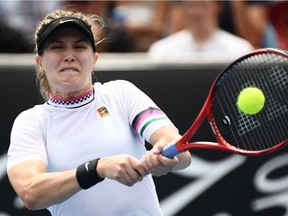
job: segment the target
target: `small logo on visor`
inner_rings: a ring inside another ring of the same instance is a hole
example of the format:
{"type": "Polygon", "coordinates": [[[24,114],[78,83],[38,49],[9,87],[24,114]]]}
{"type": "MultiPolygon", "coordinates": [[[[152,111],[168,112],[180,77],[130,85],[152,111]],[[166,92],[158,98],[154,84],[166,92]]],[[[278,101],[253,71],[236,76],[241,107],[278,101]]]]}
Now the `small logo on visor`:
{"type": "Polygon", "coordinates": [[[60,20],[59,24],[60,22],[60,24],[68,22],[75,21],[72,19],[68,19],[64,20],[60,20]]]}

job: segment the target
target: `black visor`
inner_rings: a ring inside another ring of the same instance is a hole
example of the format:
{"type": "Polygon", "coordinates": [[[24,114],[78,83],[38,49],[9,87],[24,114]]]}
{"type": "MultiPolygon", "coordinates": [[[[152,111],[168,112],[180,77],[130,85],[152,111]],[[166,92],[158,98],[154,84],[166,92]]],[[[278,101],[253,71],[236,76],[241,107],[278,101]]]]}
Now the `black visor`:
{"type": "Polygon", "coordinates": [[[54,20],[50,23],[47,26],[42,32],[42,33],[38,39],[37,44],[37,53],[40,54],[42,53],[44,49],[45,43],[49,37],[50,36],[57,30],[64,27],[73,27],[79,30],[85,34],[89,40],[91,44],[93,51],[96,52],[96,48],[95,43],[94,36],[92,32],[90,27],[82,20],[74,17],[61,17],[54,20]]]}

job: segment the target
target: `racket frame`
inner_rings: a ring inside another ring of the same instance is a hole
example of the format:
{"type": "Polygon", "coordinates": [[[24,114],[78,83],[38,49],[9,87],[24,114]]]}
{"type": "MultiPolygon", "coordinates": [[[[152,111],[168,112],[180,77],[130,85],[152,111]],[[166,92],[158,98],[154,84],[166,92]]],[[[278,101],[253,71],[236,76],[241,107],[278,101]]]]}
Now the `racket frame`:
{"type": "Polygon", "coordinates": [[[222,71],[216,78],[213,82],[203,106],[195,120],[190,127],[182,137],[175,143],[167,145],[163,148],[162,155],[172,158],[182,152],[192,149],[202,149],[204,148],[227,151],[230,152],[250,156],[256,156],[269,153],[277,150],[288,144],[288,139],[270,148],[262,150],[244,150],[236,147],[228,143],[221,135],[215,122],[213,115],[211,111],[212,101],[212,95],[216,89],[216,85],[224,73],[226,73],[227,69],[236,63],[243,59],[256,54],[265,53],[274,53],[278,55],[282,55],[283,57],[287,58],[287,54],[283,51],[277,49],[269,48],[264,49],[259,49],[241,57],[226,67],[222,71]],[[188,142],[194,135],[202,124],[205,119],[207,119],[210,125],[215,137],[217,142],[210,142],[206,141],[198,142],[188,142]]]}

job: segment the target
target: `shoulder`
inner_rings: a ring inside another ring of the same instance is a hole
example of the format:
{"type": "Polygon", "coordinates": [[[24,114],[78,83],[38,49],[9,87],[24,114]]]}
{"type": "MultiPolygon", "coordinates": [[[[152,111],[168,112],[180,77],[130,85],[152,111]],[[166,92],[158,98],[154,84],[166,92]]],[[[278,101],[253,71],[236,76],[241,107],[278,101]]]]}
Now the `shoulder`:
{"type": "MultiPolygon", "coordinates": [[[[225,39],[227,43],[234,42],[238,44],[239,45],[245,45],[252,48],[253,47],[251,43],[245,39],[240,37],[236,35],[231,33],[224,30],[219,30],[217,34],[219,38],[220,36],[224,41],[225,39]]],[[[230,45],[232,45],[231,43],[230,45]]]]}
{"type": "Polygon", "coordinates": [[[34,137],[43,133],[43,126],[46,120],[49,119],[49,114],[48,109],[44,109],[45,105],[38,105],[26,110],[22,112],[15,118],[11,132],[11,139],[13,137],[17,139],[21,139],[21,136],[26,137],[34,137]]]}
{"type": "Polygon", "coordinates": [[[111,81],[103,83],[98,82],[94,83],[94,88],[99,91],[100,90],[107,92],[115,91],[115,90],[117,91],[122,89],[126,89],[135,88],[137,87],[132,83],[126,80],[115,80],[111,81]]]}
{"type": "Polygon", "coordinates": [[[221,42],[223,50],[236,52],[241,53],[249,52],[253,50],[254,50],[254,48],[252,44],[248,41],[245,39],[233,34],[223,30],[219,30],[217,33],[217,37],[219,41],[223,41],[221,42]]]}
{"type": "Polygon", "coordinates": [[[177,40],[182,39],[189,38],[191,37],[191,33],[186,29],[184,29],[166,37],[157,41],[151,45],[151,49],[152,48],[156,46],[160,46],[159,45],[173,42],[175,43],[180,42],[177,40]]]}
{"type": "Polygon", "coordinates": [[[16,117],[17,122],[18,121],[27,121],[25,120],[31,121],[39,119],[41,119],[41,115],[42,117],[44,112],[45,113],[46,108],[45,110],[46,105],[44,104],[42,105],[37,105],[33,107],[23,111],[16,117]]]}
{"type": "Polygon", "coordinates": [[[121,103],[127,100],[137,97],[144,93],[143,92],[131,82],[124,80],[113,80],[115,81],[111,81],[103,83],[98,83],[98,82],[94,84],[95,94],[97,98],[101,98],[110,101],[121,101],[121,103]]]}
{"type": "Polygon", "coordinates": [[[149,52],[151,53],[163,50],[163,49],[167,50],[166,49],[174,46],[177,47],[182,41],[182,43],[187,41],[188,40],[186,39],[191,40],[191,34],[188,30],[184,29],[171,35],[157,41],[151,45],[148,51],[149,52]]]}

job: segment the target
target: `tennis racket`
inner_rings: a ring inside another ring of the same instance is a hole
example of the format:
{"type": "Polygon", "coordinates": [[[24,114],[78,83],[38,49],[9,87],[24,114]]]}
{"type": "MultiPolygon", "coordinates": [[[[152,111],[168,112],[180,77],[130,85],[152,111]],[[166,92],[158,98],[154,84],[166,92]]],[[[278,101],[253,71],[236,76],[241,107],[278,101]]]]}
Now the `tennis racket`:
{"type": "Polygon", "coordinates": [[[288,53],[282,50],[266,48],[268,49],[258,49],[236,60],[227,67],[221,72],[213,83],[203,107],[194,122],[180,140],[175,143],[165,146],[162,151],[162,155],[172,158],[182,152],[188,150],[196,148],[204,148],[222,150],[245,155],[250,155],[254,156],[278,150],[278,149],[287,145],[288,141],[288,53]],[[246,114],[240,110],[237,104],[237,99],[241,91],[248,87],[256,87],[264,93],[265,97],[265,101],[263,109],[254,115],[246,114]],[[208,120],[217,141],[217,142],[189,142],[198,129],[201,125],[204,119],[208,120]]]}

